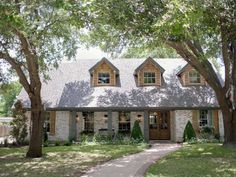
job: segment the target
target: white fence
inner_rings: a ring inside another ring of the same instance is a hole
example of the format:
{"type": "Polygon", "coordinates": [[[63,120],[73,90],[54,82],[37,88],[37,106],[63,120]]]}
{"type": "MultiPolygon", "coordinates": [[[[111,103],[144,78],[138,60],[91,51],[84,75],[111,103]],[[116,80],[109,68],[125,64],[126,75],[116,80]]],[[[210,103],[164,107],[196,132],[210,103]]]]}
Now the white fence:
{"type": "Polygon", "coordinates": [[[0,137],[2,137],[9,136],[11,128],[9,125],[0,125],[0,137]]]}
{"type": "Polygon", "coordinates": [[[0,137],[10,136],[9,135],[9,134],[11,130],[10,122],[11,122],[13,118],[11,117],[0,117],[0,137]]]}

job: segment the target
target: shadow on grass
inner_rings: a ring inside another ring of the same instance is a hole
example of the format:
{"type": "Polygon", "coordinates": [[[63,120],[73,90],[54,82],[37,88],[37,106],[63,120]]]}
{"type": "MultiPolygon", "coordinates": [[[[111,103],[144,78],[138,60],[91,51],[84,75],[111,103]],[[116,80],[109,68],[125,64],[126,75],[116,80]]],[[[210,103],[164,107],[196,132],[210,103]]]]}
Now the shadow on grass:
{"type": "Polygon", "coordinates": [[[7,151],[8,154],[2,152],[2,155],[0,155],[0,176],[15,176],[28,176],[26,177],[37,176],[44,177],[48,176],[52,177],[69,176],[79,176],[86,171],[90,167],[102,162],[122,156],[127,154],[136,153],[141,151],[145,148],[143,147],[132,145],[82,145],[78,146],[73,146],[65,147],[67,146],[52,147],[48,147],[43,150],[46,154],[42,158],[32,159],[28,159],[24,157],[25,150],[15,149],[21,153],[16,154],[12,151],[6,148],[1,151],[7,151]]]}
{"type": "Polygon", "coordinates": [[[162,159],[148,169],[146,176],[150,177],[155,176],[155,177],[162,176],[236,176],[236,149],[228,148],[223,147],[221,144],[196,144],[192,145],[185,145],[183,148],[176,152],[171,154],[168,156],[162,159]]]}

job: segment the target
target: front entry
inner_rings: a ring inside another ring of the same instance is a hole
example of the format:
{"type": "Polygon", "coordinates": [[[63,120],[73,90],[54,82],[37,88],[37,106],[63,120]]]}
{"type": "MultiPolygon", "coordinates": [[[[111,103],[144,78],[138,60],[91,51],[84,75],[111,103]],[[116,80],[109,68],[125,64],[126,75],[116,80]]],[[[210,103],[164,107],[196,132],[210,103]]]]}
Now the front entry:
{"type": "Polygon", "coordinates": [[[158,111],[156,112],[150,112],[149,115],[149,136],[150,140],[169,140],[170,138],[170,116],[169,111],[158,111]]]}

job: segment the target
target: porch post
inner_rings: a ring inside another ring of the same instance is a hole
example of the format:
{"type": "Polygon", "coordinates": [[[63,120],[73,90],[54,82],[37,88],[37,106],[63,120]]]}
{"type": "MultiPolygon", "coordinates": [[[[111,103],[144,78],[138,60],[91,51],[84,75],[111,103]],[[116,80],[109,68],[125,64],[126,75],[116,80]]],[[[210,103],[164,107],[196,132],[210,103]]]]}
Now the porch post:
{"type": "Polygon", "coordinates": [[[144,140],[147,142],[149,142],[149,121],[148,112],[146,109],[144,112],[144,140]]]}
{"type": "Polygon", "coordinates": [[[110,109],[108,112],[108,128],[107,126],[108,130],[108,133],[111,134],[112,134],[112,112],[110,109]]]}
{"type": "Polygon", "coordinates": [[[76,112],[75,111],[71,111],[70,113],[69,122],[69,138],[70,140],[73,139],[75,140],[77,137],[76,138],[77,133],[76,130],[77,132],[76,127],[76,112]]]}

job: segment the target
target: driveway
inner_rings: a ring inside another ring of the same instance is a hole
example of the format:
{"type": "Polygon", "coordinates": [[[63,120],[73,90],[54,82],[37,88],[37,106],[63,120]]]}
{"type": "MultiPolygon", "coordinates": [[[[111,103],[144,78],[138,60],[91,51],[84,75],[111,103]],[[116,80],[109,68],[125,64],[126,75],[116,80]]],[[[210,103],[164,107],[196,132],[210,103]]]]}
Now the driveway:
{"type": "Polygon", "coordinates": [[[156,161],[162,157],[165,156],[171,152],[178,150],[181,146],[180,144],[168,143],[155,143],[151,148],[144,151],[140,153],[127,156],[113,160],[110,161],[101,165],[96,166],[91,169],[85,174],[84,173],[83,177],[142,177],[149,166],[156,161]]]}

